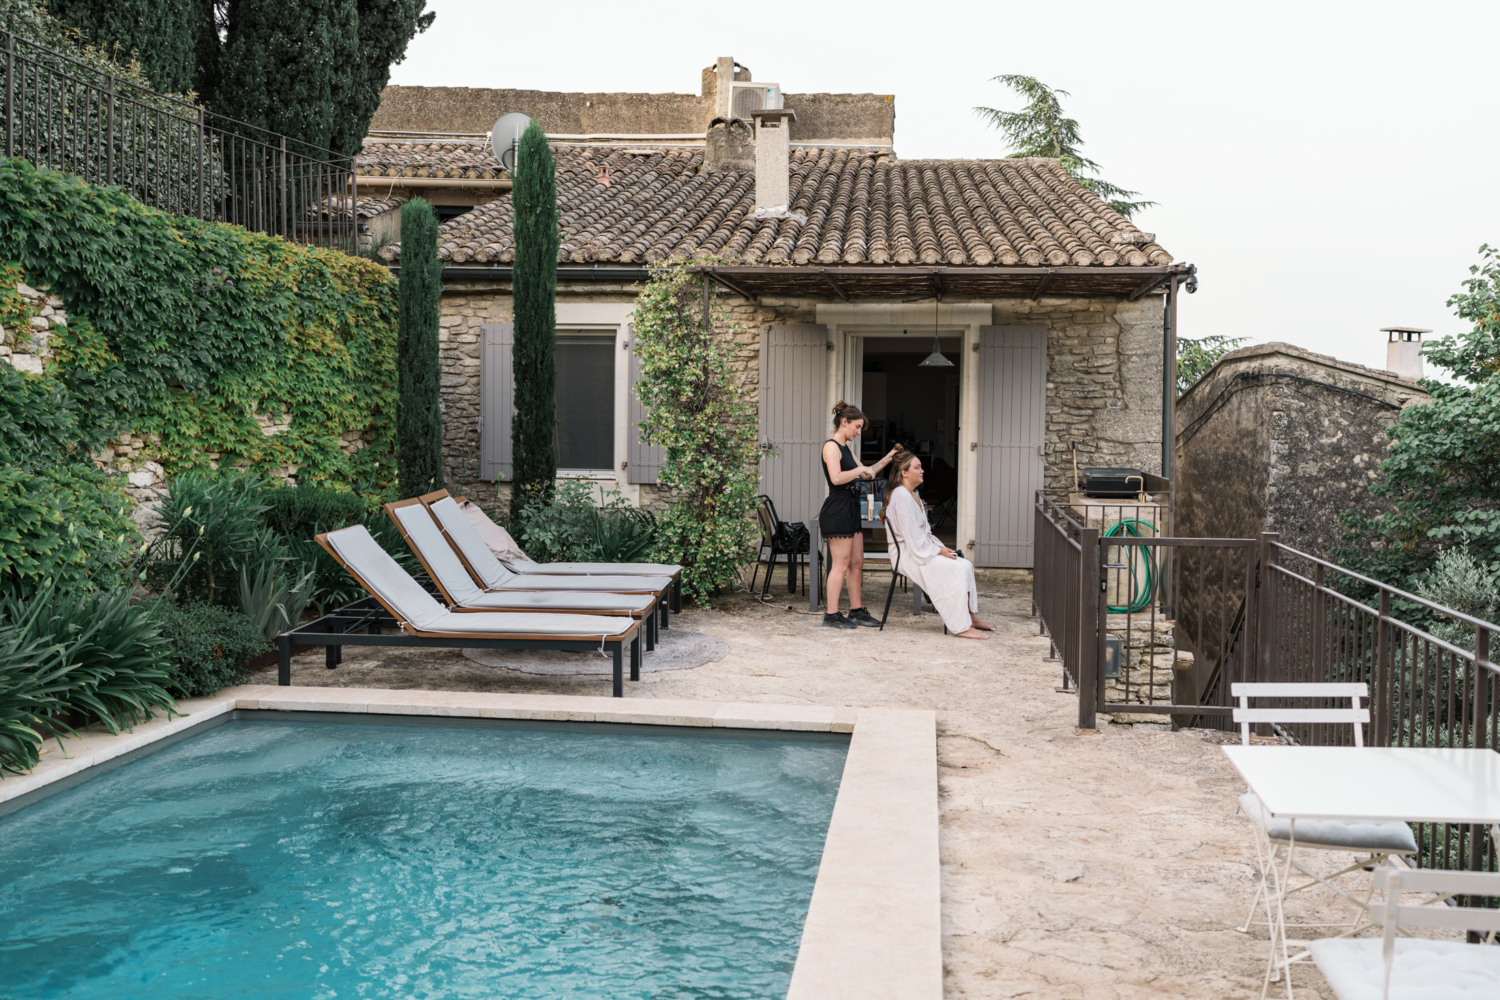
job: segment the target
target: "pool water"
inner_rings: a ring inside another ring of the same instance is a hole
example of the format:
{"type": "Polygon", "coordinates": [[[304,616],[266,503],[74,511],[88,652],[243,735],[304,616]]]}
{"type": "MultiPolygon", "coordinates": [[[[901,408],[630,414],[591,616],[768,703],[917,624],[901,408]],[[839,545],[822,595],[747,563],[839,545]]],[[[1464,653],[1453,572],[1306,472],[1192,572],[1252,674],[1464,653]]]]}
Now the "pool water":
{"type": "Polygon", "coordinates": [[[848,746],[836,741],[683,735],[634,727],[598,727],[606,731],[292,721],[238,720],[219,726],[0,818],[0,996],[13,1000],[71,997],[232,998],[769,998],[786,992],[848,746]]]}

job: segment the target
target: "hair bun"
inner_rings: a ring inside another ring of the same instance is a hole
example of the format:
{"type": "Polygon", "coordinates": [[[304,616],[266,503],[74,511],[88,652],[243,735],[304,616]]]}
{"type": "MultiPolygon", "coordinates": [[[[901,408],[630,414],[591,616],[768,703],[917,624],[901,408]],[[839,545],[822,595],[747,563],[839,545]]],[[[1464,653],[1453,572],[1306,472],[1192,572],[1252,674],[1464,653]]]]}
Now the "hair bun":
{"type": "Polygon", "coordinates": [[[849,405],[846,401],[841,399],[833,407],[831,412],[834,416],[838,416],[841,412],[849,407],[849,405]]]}

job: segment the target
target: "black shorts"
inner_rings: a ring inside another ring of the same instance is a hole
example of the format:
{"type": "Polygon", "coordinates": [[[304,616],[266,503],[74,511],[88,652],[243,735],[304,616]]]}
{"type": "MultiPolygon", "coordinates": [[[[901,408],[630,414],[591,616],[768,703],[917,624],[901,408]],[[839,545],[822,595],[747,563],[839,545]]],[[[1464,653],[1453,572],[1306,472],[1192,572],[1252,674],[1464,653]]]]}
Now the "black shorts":
{"type": "Polygon", "coordinates": [[[819,533],[825,538],[848,538],[862,532],[859,497],[854,491],[834,490],[827,497],[818,515],[819,533]]]}

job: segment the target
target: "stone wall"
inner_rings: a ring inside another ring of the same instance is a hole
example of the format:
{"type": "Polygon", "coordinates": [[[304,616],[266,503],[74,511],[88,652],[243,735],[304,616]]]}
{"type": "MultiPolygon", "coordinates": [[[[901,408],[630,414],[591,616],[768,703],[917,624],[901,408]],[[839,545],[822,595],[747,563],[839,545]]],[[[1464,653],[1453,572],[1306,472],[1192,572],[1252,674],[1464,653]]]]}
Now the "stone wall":
{"type": "MultiPolygon", "coordinates": [[[[994,300],[994,323],[1006,325],[1042,324],[1049,329],[1045,453],[1047,486],[1059,490],[1072,486],[1071,442],[1078,442],[1080,464],[1133,466],[1155,473],[1160,472],[1161,296],[1152,296],[1135,302],[1107,299],[994,300]]],[[[495,483],[479,483],[480,325],[513,321],[508,283],[449,283],[443,296],[440,340],[443,371],[444,459],[447,481],[490,504],[495,496],[495,483]]],[[[763,298],[759,304],[722,292],[714,302],[721,335],[734,339],[736,366],[753,403],[759,399],[759,345],[763,325],[814,323],[819,300],[763,298]]],[[[634,301],[632,286],[588,286],[584,292],[565,286],[559,289],[559,303],[634,301]]],[[[644,487],[642,503],[660,503],[660,492],[644,487]]]]}
{"type": "Polygon", "coordinates": [[[1367,516],[1388,508],[1385,501],[1368,493],[1390,444],[1385,432],[1404,408],[1430,399],[1416,382],[1277,342],[1230,352],[1179,400],[1176,497],[1178,533],[1195,537],[1253,537],[1261,531],[1279,531],[1284,544],[1327,558],[1340,543],[1339,513],[1352,510],[1367,516]]]}

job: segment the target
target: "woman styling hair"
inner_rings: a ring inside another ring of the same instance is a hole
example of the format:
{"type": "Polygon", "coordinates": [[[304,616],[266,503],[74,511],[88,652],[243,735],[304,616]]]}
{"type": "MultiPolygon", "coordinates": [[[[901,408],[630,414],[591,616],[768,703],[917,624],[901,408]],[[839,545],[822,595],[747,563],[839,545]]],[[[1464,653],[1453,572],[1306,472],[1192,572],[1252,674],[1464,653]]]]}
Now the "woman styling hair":
{"type": "Polygon", "coordinates": [[[856,480],[871,480],[892,460],[894,449],[872,466],[864,466],[855,456],[848,443],[861,434],[866,419],[859,409],[841,400],[833,409],[834,436],[823,445],[821,462],[830,493],[819,512],[819,532],[829,541],[830,567],[827,582],[827,609],[823,626],[848,629],[862,625],[878,627],[880,622],[863,607],[861,591],[863,556],[863,538],[856,480]],[[840,592],[846,581],[850,600],[850,611],[847,617],[839,611],[840,592]]]}
{"type": "Polygon", "coordinates": [[[987,639],[992,627],[977,618],[977,588],[973,566],[939,541],[933,534],[924,509],[915,494],[925,474],[918,456],[897,445],[889,473],[884,515],[886,524],[900,554],[899,572],[908,577],[928,595],[950,632],[962,638],[987,639]]]}

